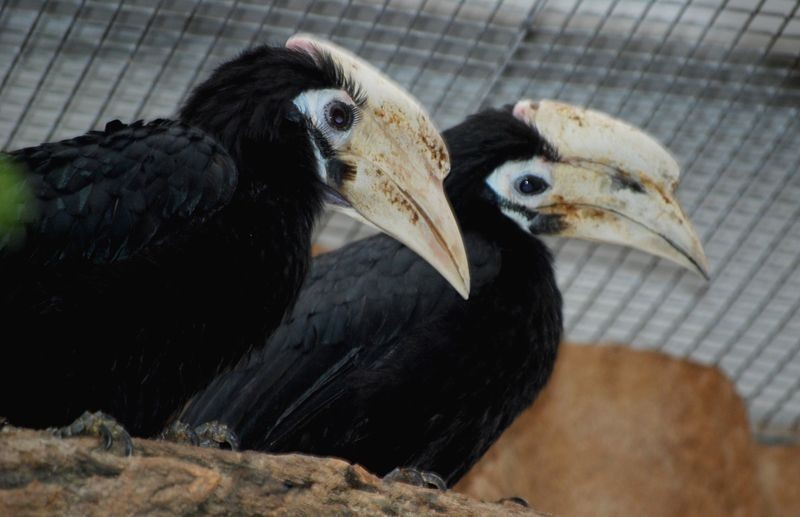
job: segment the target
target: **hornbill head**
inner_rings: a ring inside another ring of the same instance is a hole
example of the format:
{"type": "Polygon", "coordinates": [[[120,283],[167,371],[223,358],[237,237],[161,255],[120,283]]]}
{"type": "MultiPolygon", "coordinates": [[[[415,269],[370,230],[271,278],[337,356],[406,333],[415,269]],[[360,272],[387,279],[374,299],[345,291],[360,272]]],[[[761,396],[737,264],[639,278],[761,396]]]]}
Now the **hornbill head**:
{"type": "Polygon", "coordinates": [[[708,268],[705,254],[690,221],[683,212],[675,196],[679,175],[679,165],[660,144],[643,132],[625,123],[598,112],[548,100],[538,101],[522,100],[514,105],[511,114],[533,132],[538,151],[530,157],[505,162],[491,171],[485,181],[501,211],[525,230],[533,234],[551,234],[626,245],[673,261],[708,278],[708,268]]]}
{"type": "Polygon", "coordinates": [[[299,35],[289,39],[285,47],[308,52],[316,61],[331,59],[348,81],[345,89],[330,88],[305,91],[294,99],[294,104],[310,123],[317,142],[319,170],[329,190],[328,201],[350,207],[384,232],[401,241],[428,261],[466,298],[469,292],[469,272],[466,254],[455,217],[444,194],[443,182],[450,169],[449,157],[445,143],[423,108],[404,90],[366,62],[334,44],[299,35]]]}
{"type": "Polygon", "coordinates": [[[407,245],[430,263],[466,298],[469,292],[469,272],[466,254],[458,226],[444,192],[443,181],[451,168],[446,145],[423,108],[399,86],[364,61],[334,44],[299,34],[289,39],[284,47],[256,46],[218,68],[209,79],[197,87],[181,110],[181,119],[213,133],[231,153],[251,182],[265,181],[261,172],[280,157],[278,177],[271,171],[272,189],[281,180],[288,196],[305,189],[323,192],[329,200],[347,206],[386,233],[407,245]],[[302,163],[305,174],[301,176],[294,170],[302,163]]]}

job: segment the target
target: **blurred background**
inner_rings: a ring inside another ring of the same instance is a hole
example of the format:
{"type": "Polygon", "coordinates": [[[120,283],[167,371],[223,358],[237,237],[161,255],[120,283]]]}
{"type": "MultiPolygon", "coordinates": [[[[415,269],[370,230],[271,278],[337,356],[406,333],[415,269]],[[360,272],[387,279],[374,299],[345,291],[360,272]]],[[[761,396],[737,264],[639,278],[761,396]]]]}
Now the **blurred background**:
{"type": "MultiPolygon", "coordinates": [[[[300,0],[268,2],[221,0],[0,0],[0,149],[6,150],[77,135],[117,117],[126,121],[172,115],[190,88],[222,61],[250,45],[263,42],[282,44],[293,32],[304,31],[328,38],[367,58],[418,97],[443,129],[482,107],[512,103],[521,98],[553,98],[605,111],[645,129],[667,145],[684,169],[678,195],[702,239],[712,269],[710,284],[671,264],[628,249],[577,241],[553,240],[559,282],[565,297],[566,338],[578,343],[622,343],[628,349],[648,349],[718,368],[746,404],[745,422],[761,443],[794,443],[800,436],[800,125],[800,18],[797,1],[786,0],[300,0]]],[[[369,234],[370,230],[342,216],[328,214],[318,229],[317,243],[328,250],[369,234]]]]}

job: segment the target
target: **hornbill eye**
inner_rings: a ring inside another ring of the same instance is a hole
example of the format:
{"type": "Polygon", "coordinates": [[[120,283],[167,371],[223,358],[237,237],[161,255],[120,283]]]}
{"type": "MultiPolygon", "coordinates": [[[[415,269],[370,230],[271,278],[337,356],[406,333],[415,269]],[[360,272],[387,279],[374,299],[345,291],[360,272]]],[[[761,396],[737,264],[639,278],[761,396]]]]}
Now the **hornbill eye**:
{"type": "Polygon", "coordinates": [[[352,107],[340,101],[334,101],[325,106],[325,114],[327,123],[334,129],[341,131],[345,131],[349,130],[353,123],[354,117],[352,107]]]}
{"type": "Polygon", "coordinates": [[[534,195],[542,193],[549,188],[548,183],[539,177],[531,175],[527,175],[518,179],[516,183],[516,190],[523,195],[534,195]]]}

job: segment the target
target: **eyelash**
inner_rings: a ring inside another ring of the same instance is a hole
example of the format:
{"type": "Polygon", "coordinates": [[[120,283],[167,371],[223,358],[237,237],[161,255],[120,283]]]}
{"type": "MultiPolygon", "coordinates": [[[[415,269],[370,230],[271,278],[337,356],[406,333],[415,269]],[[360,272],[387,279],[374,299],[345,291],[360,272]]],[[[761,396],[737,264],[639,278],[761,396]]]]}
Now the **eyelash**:
{"type": "Polygon", "coordinates": [[[362,112],[361,108],[357,105],[348,105],[349,110],[350,108],[351,115],[353,119],[353,126],[357,125],[361,120],[362,116],[362,112]]]}

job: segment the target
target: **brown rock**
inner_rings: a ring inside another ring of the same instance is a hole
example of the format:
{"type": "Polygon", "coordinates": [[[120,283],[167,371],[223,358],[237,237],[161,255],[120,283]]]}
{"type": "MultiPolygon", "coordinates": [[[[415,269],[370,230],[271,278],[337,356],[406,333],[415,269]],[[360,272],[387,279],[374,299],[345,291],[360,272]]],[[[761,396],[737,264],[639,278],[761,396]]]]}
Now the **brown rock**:
{"type": "Polygon", "coordinates": [[[419,488],[397,483],[385,483],[362,468],[340,460],[299,455],[270,455],[252,452],[237,453],[145,440],[135,440],[136,454],[130,458],[100,449],[96,438],[58,439],[45,432],[7,427],[0,432],[0,515],[268,515],[425,515],[445,513],[468,516],[489,515],[536,515],[532,511],[517,505],[501,505],[479,502],[459,494],[419,488]]]}
{"type": "Polygon", "coordinates": [[[800,445],[793,446],[759,446],[757,453],[761,486],[769,505],[770,515],[777,517],[796,517],[800,515],[800,445]]]}
{"type": "MultiPolygon", "coordinates": [[[[536,403],[515,422],[456,489],[479,498],[491,500],[518,494],[542,511],[572,516],[595,515],[766,515],[769,507],[798,504],[800,457],[795,453],[761,449],[752,439],[745,406],[732,385],[719,370],[675,359],[659,353],[612,346],[604,347],[564,346],[552,379],[536,403]],[[762,492],[760,479],[771,488],[762,492]],[[783,456],[794,454],[794,462],[783,456]]],[[[775,514],[800,515],[800,505],[788,512],[775,514]]]]}

